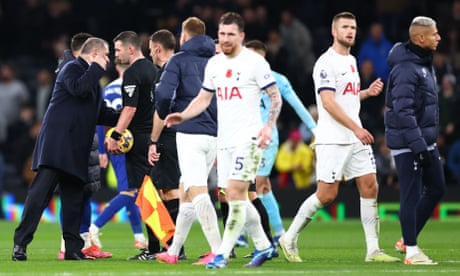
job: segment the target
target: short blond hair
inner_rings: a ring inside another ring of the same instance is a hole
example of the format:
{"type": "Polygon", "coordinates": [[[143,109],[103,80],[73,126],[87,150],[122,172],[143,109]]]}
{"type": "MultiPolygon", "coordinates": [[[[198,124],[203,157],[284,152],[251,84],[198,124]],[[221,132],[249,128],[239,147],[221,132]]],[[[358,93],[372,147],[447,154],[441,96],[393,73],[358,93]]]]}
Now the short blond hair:
{"type": "Polygon", "coordinates": [[[182,24],[182,30],[192,37],[196,35],[204,35],[206,32],[205,24],[202,20],[197,17],[188,17],[182,24]]]}

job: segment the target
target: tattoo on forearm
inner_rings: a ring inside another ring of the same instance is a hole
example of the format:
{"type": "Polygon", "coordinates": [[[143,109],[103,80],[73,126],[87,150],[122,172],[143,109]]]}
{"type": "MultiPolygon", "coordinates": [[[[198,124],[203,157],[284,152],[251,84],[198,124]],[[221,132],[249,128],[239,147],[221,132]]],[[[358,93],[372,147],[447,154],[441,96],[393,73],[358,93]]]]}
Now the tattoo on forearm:
{"type": "Polygon", "coordinates": [[[281,111],[282,103],[281,97],[277,86],[276,85],[272,85],[266,89],[266,93],[267,93],[271,100],[271,104],[267,124],[273,127],[275,125],[280,112],[281,111]]]}

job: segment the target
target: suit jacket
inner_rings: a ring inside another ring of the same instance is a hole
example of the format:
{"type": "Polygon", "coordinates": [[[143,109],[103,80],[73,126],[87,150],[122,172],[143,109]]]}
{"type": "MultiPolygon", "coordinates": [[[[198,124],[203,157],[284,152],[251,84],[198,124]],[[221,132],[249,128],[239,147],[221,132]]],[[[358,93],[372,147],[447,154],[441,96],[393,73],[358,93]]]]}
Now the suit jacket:
{"type": "Polygon", "coordinates": [[[79,57],[65,65],[58,74],[50,103],[44,117],[34,150],[32,169],[37,171],[40,166],[45,166],[55,168],[77,177],[83,181],[87,181],[88,173],[88,160],[93,138],[97,124],[113,126],[119,117],[113,110],[105,107],[99,82],[105,71],[96,63],[89,64],[83,59],[79,57]]]}

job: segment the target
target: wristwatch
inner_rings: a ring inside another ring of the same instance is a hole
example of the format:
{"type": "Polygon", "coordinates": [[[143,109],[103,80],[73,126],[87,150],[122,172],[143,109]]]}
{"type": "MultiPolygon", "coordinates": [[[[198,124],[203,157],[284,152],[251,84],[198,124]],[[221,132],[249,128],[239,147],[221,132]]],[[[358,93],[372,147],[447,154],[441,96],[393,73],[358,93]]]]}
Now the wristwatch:
{"type": "Polygon", "coordinates": [[[152,141],[150,138],[149,141],[147,143],[148,146],[153,145],[157,145],[160,144],[156,141],[152,141]]]}
{"type": "Polygon", "coordinates": [[[110,136],[112,138],[117,141],[119,141],[121,139],[122,135],[123,134],[118,133],[117,131],[113,130],[110,136]]]}

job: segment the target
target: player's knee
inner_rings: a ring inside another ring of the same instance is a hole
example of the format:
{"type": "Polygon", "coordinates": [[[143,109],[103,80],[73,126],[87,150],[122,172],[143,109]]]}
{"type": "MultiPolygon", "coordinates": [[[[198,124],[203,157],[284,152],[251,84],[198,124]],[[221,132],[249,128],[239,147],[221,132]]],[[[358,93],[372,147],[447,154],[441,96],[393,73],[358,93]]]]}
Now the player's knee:
{"type": "Polygon", "coordinates": [[[378,184],[375,182],[369,182],[371,183],[366,183],[361,187],[360,192],[361,197],[368,198],[373,198],[377,197],[378,189],[378,184]]]}
{"type": "Polygon", "coordinates": [[[330,192],[332,193],[327,193],[317,194],[318,199],[324,207],[332,203],[335,199],[337,195],[337,193],[334,193],[330,192]]]}

